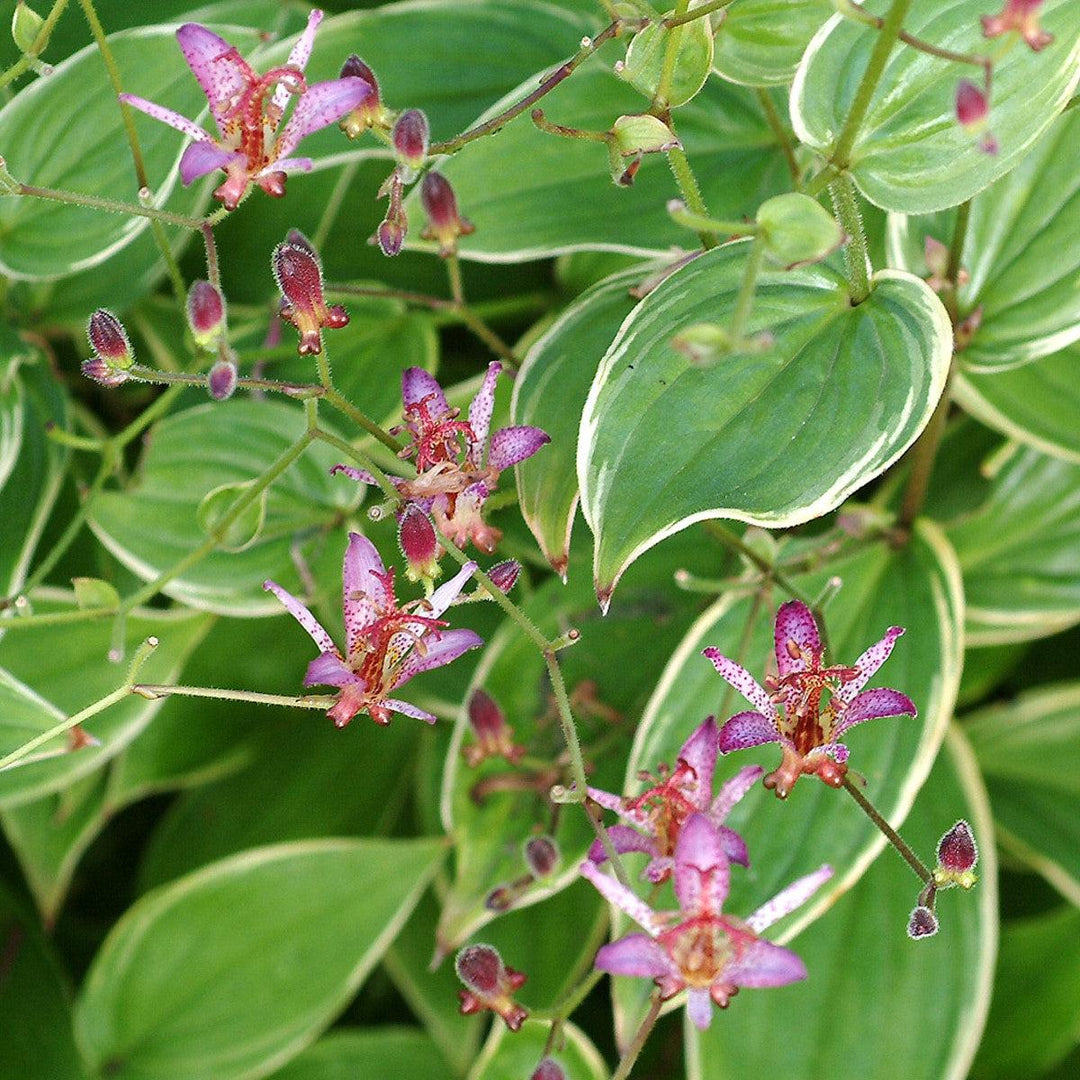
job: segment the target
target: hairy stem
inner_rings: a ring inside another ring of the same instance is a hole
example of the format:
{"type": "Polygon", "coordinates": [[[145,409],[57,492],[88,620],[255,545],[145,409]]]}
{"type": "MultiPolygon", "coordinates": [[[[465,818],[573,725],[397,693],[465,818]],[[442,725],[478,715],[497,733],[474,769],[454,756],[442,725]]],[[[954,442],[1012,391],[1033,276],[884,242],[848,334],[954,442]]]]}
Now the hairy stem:
{"type": "Polygon", "coordinates": [[[660,1014],[662,1003],[659,989],[653,991],[650,1001],[650,1007],[639,1028],[620,1061],[616,1070],[612,1075],[611,1080],[626,1080],[643,1048],[660,1014]]]}
{"type": "Polygon", "coordinates": [[[875,825],[884,835],[922,881],[928,884],[932,881],[932,874],[913,851],[892,827],[878,812],[850,778],[845,776],[843,786],[875,825]]]}
{"type": "Polygon", "coordinates": [[[871,289],[866,235],[853,183],[849,175],[845,173],[834,180],[829,189],[835,213],[848,238],[844,248],[845,265],[847,269],[853,304],[859,304],[869,296],[871,289]]]}

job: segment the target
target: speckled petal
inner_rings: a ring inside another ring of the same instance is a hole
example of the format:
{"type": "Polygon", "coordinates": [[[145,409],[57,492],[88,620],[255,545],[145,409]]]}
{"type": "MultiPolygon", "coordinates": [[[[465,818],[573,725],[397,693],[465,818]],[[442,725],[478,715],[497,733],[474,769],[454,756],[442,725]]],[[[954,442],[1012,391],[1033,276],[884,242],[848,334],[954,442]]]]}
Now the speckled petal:
{"type": "Polygon", "coordinates": [[[385,699],[380,703],[385,708],[422,721],[429,724],[434,724],[438,721],[435,715],[407,702],[396,699],[385,699]]]}
{"type": "Polygon", "coordinates": [[[819,869],[798,879],[782,890],[748,917],[745,922],[755,933],[759,933],[803,904],[833,875],[832,866],[822,865],[819,869]]]}
{"type": "Polygon", "coordinates": [[[606,900],[618,907],[653,936],[657,936],[664,930],[664,920],[642,899],[615,879],[609,876],[588,860],[579,865],[579,873],[591,882],[606,900]]]}
{"type": "MultiPolygon", "coordinates": [[[[313,47],[316,30],[325,15],[321,10],[315,9],[309,13],[307,26],[295,44],[288,57],[287,66],[295,68],[303,72],[307,66],[313,47]]],[[[272,99],[272,104],[279,109],[283,109],[287,103],[290,93],[286,85],[279,84],[275,89],[272,99]]]]}
{"type": "Polygon", "coordinates": [[[402,373],[402,394],[404,406],[408,409],[417,405],[426,398],[433,398],[429,405],[429,412],[434,417],[438,417],[450,411],[444,392],[435,377],[421,367],[410,367],[402,373]]]}
{"type": "Polygon", "coordinates": [[[801,958],[789,950],[765,940],[758,940],[748,945],[738,960],[731,963],[724,968],[722,978],[737,986],[752,988],[778,987],[807,978],[807,971],[801,958]]]}
{"type": "Polygon", "coordinates": [[[186,117],[174,111],[135,95],[122,93],[117,98],[122,102],[166,124],[200,142],[213,142],[212,137],[203,129],[186,117]]]}
{"type": "Polygon", "coordinates": [[[336,653],[336,647],[329,633],[325,630],[306,606],[285,589],[268,579],[263,584],[264,590],[272,592],[276,596],[310,636],[322,652],[336,653]]]}
{"type": "Polygon", "coordinates": [[[732,716],[722,727],[719,734],[720,752],[725,754],[730,752],[768,743],[780,741],[780,736],[774,722],[759,712],[745,711],[732,716]]]}
{"type": "Polygon", "coordinates": [[[362,634],[378,617],[378,609],[386,610],[395,606],[393,591],[386,585],[384,565],[372,542],[362,535],[351,532],[343,563],[343,611],[349,655],[353,654],[362,634]]]}
{"type": "Polygon", "coordinates": [[[762,714],[766,717],[775,718],[776,711],[768,693],[753,677],[749,672],[740,665],[726,657],[714,647],[703,649],[703,654],[712,662],[718,673],[762,714]]]}
{"type": "Polygon", "coordinates": [[[276,160],[256,175],[263,176],[276,172],[310,172],[313,168],[313,159],[306,157],[290,157],[276,160]]]}
{"type": "Polygon", "coordinates": [[[490,363],[481,385],[470,405],[468,416],[469,425],[474,437],[469,448],[468,457],[471,464],[478,469],[483,465],[484,448],[487,442],[494,406],[495,390],[498,377],[502,369],[502,365],[496,361],[490,363]]]}
{"type": "Polygon", "coordinates": [[[336,650],[332,652],[324,652],[309,663],[303,682],[304,686],[322,685],[342,687],[356,682],[363,687],[363,681],[344,662],[336,650]]]}
{"type": "Polygon", "coordinates": [[[811,611],[803,602],[794,600],[782,604],[777,614],[774,633],[775,651],[780,677],[807,670],[808,661],[821,658],[822,646],[817,626],[811,611]],[[792,656],[793,651],[799,655],[792,656]]]}
{"type": "Polygon", "coordinates": [[[653,977],[677,974],[677,970],[662,948],[647,934],[633,933],[602,947],[597,953],[594,965],[597,969],[613,974],[640,977],[653,977]]]}
{"type": "Polygon", "coordinates": [[[301,95],[293,112],[277,139],[272,156],[274,160],[288,157],[304,137],[335,122],[368,100],[373,92],[369,84],[356,76],[313,84],[301,95]]]}
{"type": "MultiPolygon", "coordinates": [[[[657,855],[657,846],[654,838],[643,835],[635,829],[624,825],[614,825],[608,827],[606,831],[617,853],[640,852],[652,855],[657,855]]],[[[608,859],[600,840],[595,840],[588,851],[588,858],[593,862],[599,865],[608,859]]]]}
{"type": "Polygon", "coordinates": [[[917,709],[913,702],[901,692],[887,688],[877,688],[858,694],[841,713],[834,726],[833,737],[838,738],[851,727],[870,719],[901,716],[905,715],[913,717],[917,716],[917,709]]]}
{"type": "Polygon", "coordinates": [[[202,177],[218,169],[226,170],[235,161],[244,161],[244,154],[223,149],[213,142],[197,141],[191,143],[185,150],[180,160],[179,169],[182,182],[185,186],[202,177]]]}
{"type": "Polygon", "coordinates": [[[475,562],[470,561],[463,566],[455,576],[436,589],[428,601],[429,610],[420,613],[436,618],[440,617],[460,593],[474,573],[477,567],[475,562]]]}
{"type": "Polygon", "coordinates": [[[723,841],[718,829],[705,814],[694,813],[684,822],[676,845],[674,883],[681,910],[688,917],[719,913],[728,894],[730,882],[730,868],[723,841]]]}
{"type": "Polygon", "coordinates": [[[530,457],[551,440],[550,436],[540,428],[525,425],[500,428],[492,436],[487,465],[501,471],[530,457]]]}
{"type": "Polygon", "coordinates": [[[884,637],[865,651],[859,658],[854,666],[858,672],[856,679],[843,683],[838,694],[842,701],[851,702],[888,658],[892,651],[896,641],[905,631],[903,627],[894,626],[889,628],[884,637]]]}
{"type": "Polygon", "coordinates": [[[434,633],[424,636],[422,646],[414,646],[402,666],[395,684],[395,688],[416,675],[448,664],[469,650],[483,645],[483,640],[474,631],[467,629],[443,630],[436,639],[434,633]]]}
{"type": "MultiPolygon", "coordinates": [[[[741,800],[763,774],[764,770],[759,766],[746,766],[722,785],[719,793],[713,801],[708,814],[716,824],[722,824],[735,805],[741,800]]],[[[719,751],[719,735],[716,743],[719,751]]]]}
{"type": "Polygon", "coordinates": [[[224,136],[227,123],[225,115],[235,104],[238,97],[256,79],[250,67],[240,56],[237,50],[222,38],[199,24],[189,23],[178,28],[176,36],[184,57],[208,99],[210,110],[220,131],[224,136]]]}
{"type": "Polygon", "coordinates": [[[747,845],[744,839],[739,833],[725,825],[717,825],[725,853],[730,861],[745,867],[749,867],[749,854],[747,845]]]}
{"type": "Polygon", "coordinates": [[[695,777],[691,799],[698,808],[703,810],[708,808],[712,793],[712,785],[716,762],[719,752],[719,731],[714,717],[710,716],[693,732],[683,745],[678,754],[678,761],[686,764],[693,770],[695,777]]]}

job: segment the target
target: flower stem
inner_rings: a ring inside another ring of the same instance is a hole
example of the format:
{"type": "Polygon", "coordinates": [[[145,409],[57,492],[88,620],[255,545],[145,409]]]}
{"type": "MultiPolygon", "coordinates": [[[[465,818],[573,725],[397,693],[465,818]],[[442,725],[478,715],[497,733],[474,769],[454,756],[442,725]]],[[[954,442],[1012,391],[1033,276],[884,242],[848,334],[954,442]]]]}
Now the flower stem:
{"type": "Polygon", "coordinates": [[[932,874],[907,844],[877,810],[849,777],[845,776],[843,782],[844,787],[875,825],[884,835],[922,881],[928,885],[932,880],[932,874]]]}
{"type": "Polygon", "coordinates": [[[835,213],[848,238],[844,248],[844,255],[851,292],[852,303],[856,305],[868,298],[871,289],[866,235],[853,184],[849,174],[843,173],[833,181],[829,189],[835,213]]]}
{"type": "Polygon", "coordinates": [[[9,68],[0,75],[0,90],[2,90],[29,69],[46,45],[56,24],[66,8],[68,0],[55,0],[28,52],[22,56],[9,68]]]}
{"type": "Polygon", "coordinates": [[[349,457],[356,461],[372,474],[385,497],[396,506],[400,503],[401,497],[388,475],[375,463],[371,457],[356,447],[319,427],[315,427],[312,431],[314,437],[333,446],[349,457]]]}
{"type": "Polygon", "coordinates": [[[757,279],[763,266],[766,248],[757,234],[751,242],[743,278],[732,315],[729,330],[733,348],[738,349],[743,339],[752,309],[757,279]]]}
{"type": "Polygon", "coordinates": [[[101,197],[26,184],[18,183],[17,194],[117,213],[145,218],[194,230],[202,230],[203,220],[158,209],[101,197]]]}
{"type": "MultiPolygon", "coordinates": [[[[708,210],[686,153],[681,146],[674,146],[666,152],[668,162],[686,206],[690,213],[701,218],[708,219],[708,210]]],[[[699,229],[698,234],[703,248],[707,250],[716,246],[716,239],[713,231],[709,229],[699,229]]]]}
{"type": "Polygon", "coordinates": [[[682,32],[677,32],[677,28],[685,22],[690,0],[676,0],[672,19],[675,29],[668,28],[657,86],[650,109],[666,113],[669,108],[669,100],[679,48],[683,37],[682,32]]]}
{"type": "Polygon", "coordinates": [[[662,25],[667,28],[671,29],[711,14],[730,5],[734,0],[710,0],[710,2],[700,4],[692,10],[686,11],[681,15],[674,15],[663,20],[662,25]]]}
{"type": "Polygon", "coordinates": [[[153,701],[163,697],[176,696],[247,702],[260,704],[326,711],[334,704],[335,697],[330,695],[300,696],[280,695],[220,688],[162,684],[137,684],[130,685],[129,692],[153,701]]]}
{"type": "Polygon", "coordinates": [[[768,90],[764,88],[757,88],[756,93],[766,119],[784,155],[795,189],[799,188],[801,181],[801,172],[795,154],[794,145],[768,90]]]}
{"type": "Polygon", "coordinates": [[[660,1014],[662,1003],[659,989],[655,989],[651,997],[649,1009],[633,1039],[624,1054],[610,1080],[626,1080],[643,1048],[660,1014]]]}
{"type": "Polygon", "coordinates": [[[851,153],[860,129],[869,109],[873,95],[883,75],[885,66],[898,37],[912,0],[892,0],[888,13],[884,18],[876,41],[849,112],[830,159],[839,170],[847,170],[850,166],[851,153]]]}
{"type": "Polygon", "coordinates": [[[388,433],[379,425],[345,398],[341,393],[331,386],[324,394],[324,398],[327,404],[347,416],[395,454],[403,448],[403,444],[388,433]]]}

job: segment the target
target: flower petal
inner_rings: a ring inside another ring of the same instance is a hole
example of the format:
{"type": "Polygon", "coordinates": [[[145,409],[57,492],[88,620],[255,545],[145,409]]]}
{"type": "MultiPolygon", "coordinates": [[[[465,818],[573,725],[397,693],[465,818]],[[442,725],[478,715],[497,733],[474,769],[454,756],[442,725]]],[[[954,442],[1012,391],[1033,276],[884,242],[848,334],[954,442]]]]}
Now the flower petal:
{"type": "Polygon", "coordinates": [[[706,1030],[710,1025],[712,1017],[713,1006],[710,992],[706,989],[697,987],[689,989],[686,1002],[687,1014],[692,1023],[700,1030],[706,1030]]]}
{"type": "MultiPolygon", "coordinates": [[[[335,464],[330,471],[330,475],[341,473],[357,482],[372,486],[378,486],[378,482],[372,473],[367,471],[342,464],[335,464]]],[[[389,478],[396,488],[407,482],[403,478],[391,476],[389,478]]]]}
{"type": "Polygon", "coordinates": [[[441,386],[429,372],[419,367],[410,367],[402,373],[402,391],[403,403],[406,409],[414,407],[426,398],[430,398],[429,411],[432,417],[438,417],[451,411],[441,386]]]}
{"type": "Polygon", "coordinates": [[[657,936],[664,930],[664,920],[647,904],[632,891],[599,869],[591,861],[585,861],[579,865],[579,873],[591,882],[606,900],[618,907],[653,936],[657,936]]]}
{"type": "Polygon", "coordinates": [[[715,647],[710,647],[703,650],[703,654],[711,661],[719,674],[761,713],[766,717],[775,718],[776,710],[767,691],[760,685],[746,669],[726,657],[715,647]]]}
{"type": "Polygon", "coordinates": [[[884,637],[865,651],[859,658],[854,666],[858,673],[855,679],[844,682],[837,695],[844,701],[850,702],[889,657],[896,641],[905,631],[903,627],[894,626],[889,628],[884,637]]]}
{"type": "Polygon", "coordinates": [[[766,940],[758,940],[749,944],[738,959],[724,967],[723,979],[737,986],[756,988],[782,986],[807,978],[807,972],[803,961],[794,952],[766,940]]]}
{"type": "Polygon", "coordinates": [[[368,100],[373,93],[371,86],[364,80],[356,76],[313,84],[301,95],[292,114],[277,138],[271,158],[275,160],[287,157],[304,137],[335,122],[368,100]]]}
{"type": "MultiPolygon", "coordinates": [[[[759,766],[748,766],[741,769],[737,774],[722,785],[719,793],[713,801],[708,814],[717,825],[722,824],[733,808],[753,786],[765,771],[759,766]]],[[[716,743],[719,751],[719,735],[716,743]]]]}
{"type": "Polygon", "coordinates": [[[887,688],[877,688],[858,694],[841,712],[834,726],[833,733],[834,740],[856,724],[872,719],[908,715],[913,717],[917,716],[917,709],[913,702],[901,692],[887,688]]]}
{"type": "Polygon", "coordinates": [[[500,362],[494,360],[489,365],[481,386],[470,404],[468,416],[469,425],[473,435],[473,439],[469,447],[468,458],[471,464],[478,469],[483,465],[484,448],[487,442],[494,405],[495,391],[498,376],[503,368],[500,362]]]}
{"type": "Polygon", "coordinates": [[[350,669],[336,651],[324,652],[309,663],[303,682],[303,686],[323,685],[341,687],[354,683],[359,683],[364,688],[363,680],[350,669]]]}
{"type": "Polygon", "coordinates": [[[725,754],[734,751],[781,740],[774,721],[756,711],[745,711],[732,716],[722,727],[719,734],[720,752],[725,754]]]}
{"type": "Polygon", "coordinates": [[[654,977],[677,974],[677,970],[661,946],[646,934],[634,933],[601,947],[596,956],[594,966],[598,969],[612,974],[641,977],[654,977]]]}
{"type": "Polygon", "coordinates": [[[310,172],[313,168],[313,160],[308,157],[291,157],[287,158],[281,158],[273,162],[267,167],[260,171],[256,176],[264,176],[276,172],[282,173],[297,172],[310,172]]]}
{"type": "Polygon", "coordinates": [[[803,904],[833,875],[833,868],[828,865],[823,865],[815,871],[798,879],[789,885],[760,907],[744,921],[755,933],[759,933],[803,904]]]}
{"type": "Polygon", "coordinates": [[[396,607],[394,594],[382,560],[371,541],[362,535],[351,532],[343,563],[343,611],[349,656],[354,653],[363,632],[377,620],[379,609],[386,610],[396,607]]]}
{"type": "Polygon", "coordinates": [[[265,580],[263,585],[264,590],[272,592],[307,632],[322,652],[336,653],[336,647],[330,635],[315,618],[308,608],[286,590],[271,580],[265,580]]]}
{"type": "Polygon", "coordinates": [[[203,129],[186,117],[174,111],[135,95],[122,92],[117,98],[122,102],[166,124],[200,142],[212,142],[211,136],[203,129]]]}
{"type": "Polygon", "coordinates": [[[526,425],[501,428],[492,435],[487,465],[500,471],[527,459],[550,441],[550,436],[540,428],[526,425]]]}
{"type": "Polygon", "coordinates": [[[407,702],[395,699],[385,699],[380,703],[386,709],[421,720],[429,724],[434,724],[438,721],[435,715],[407,702]]]}
{"type": "Polygon", "coordinates": [[[452,578],[436,589],[428,601],[431,617],[436,618],[440,617],[462,590],[477,568],[477,563],[470,561],[452,578]]]}
{"type": "Polygon", "coordinates": [[[674,883],[681,910],[689,917],[719,913],[728,894],[730,882],[730,867],[720,832],[705,814],[694,813],[684,822],[676,845],[674,883]]]}
{"type": "Polygon", "coordinates": [[[777,614],[774,632],[775,652],[780,678],[792,673],[804,671],[816,659],[819,663],[822,655],[822,645],[816,622],[809,608],[800,601],[794,600],[782,604],[777,614]]]}
{"type": "Polygon", "coordinates": [[[249,65],[240,56],[238,50],[220,37],[199,24],[187,23],[177,30],[176,37],[186,61],[200,85],[209,102],[210,110],[223,136],[229,123],[227,115],[245,89],[257,80],[249,65]]]}
{"type": "Polygon", "coordinates": [[[725,853],[730,861],[745,867],[749,867],[749,854],[745,840],[738,832],[724,825],[717,825],[725,853]]]}
{"type": "MultiPolygon", "coordinates": [[[[655,839],[644,835],[631,827],[619,824],[607,827],[607,833],[617,853],[638,852],[656,855],[658,851],[655,839]]],[[[588,857],[593,863],[602,864],[608,859],[600,840],[596,840],[590,847],[588,857]]]]}
{"type": "Polygon", "coordinates": [[[182,182],[185,186],[202,177],[218,169],[227,170],[229,165],[238,160],[245,160],[244,155],[234,151],[225,150],[213,142],[197,141],[188,145],[180,159],[179,170],[182,182]]]}
{"type": "Polygon", "coordinates": [[[714,716],[709,716],[690,736],[683,745],[678,754],[678,760],[693,769],[695,777],[691,799],[698,808],[703,810],[708,807],[712,792],[712,785],[716,762],[719,752],[719,733],[714,716]]]}
{"type": "Polygon", "coordinates": [[[468,650],[482,646],[484,642],[474,631],[467,629],[456,629],[441,632],[437,637],[430,633],[423,638],[421,646],[415,646],[404,661],[394,685],[399,686],[415,675],[449,664],[468,650]]]}
{"type": "MultiPolygon", "coordinates": [[[[309,13],[307,26],[295,44],[288,57],[287,66],[303,72],[309,60],[313,48],[315,33],[324,16],[322,10],[314,9],[309,13]]],[[[274,92],[272,99],[272,105],[283,110],[290,96],[290,91],[286,85],[279,83],[274,92]]]]}

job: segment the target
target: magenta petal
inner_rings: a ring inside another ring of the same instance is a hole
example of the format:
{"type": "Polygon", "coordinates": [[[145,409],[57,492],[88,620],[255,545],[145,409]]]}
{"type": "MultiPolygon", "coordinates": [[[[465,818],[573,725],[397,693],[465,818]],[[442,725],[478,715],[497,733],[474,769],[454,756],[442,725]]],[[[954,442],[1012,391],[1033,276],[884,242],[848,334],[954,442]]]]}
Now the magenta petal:
{"type": "Polygon", "coordinates": [[[262,176],[268,175],[274,172],[288,173],[293,172],[310,172],[313,168],[314,164],[312,159],[307,157],[291,157],[277,159],[257,175],[262,176]]]}
{"type": "Polygon", "coordinates": [[[856,724],[872,719],[908,715],[913,717],[917,716],[916,706],[907,696],[896,690],[885,688],[879,688],[859,693],[840,714],[835,724],[833,734],[834,740],[856,724]]]}
{"type": "Polygon", "coordinates": [[[816,870],[798,879],[786,887],[747,917],[745,922],[756,934],[761,932],[805,903],[833,874],[833,868],[825,863],[816,870]]]}
{"type": "MultiPolygon", "coordinates": [[[[309,13],[308,22],[304,31],[290,52],[286,65],[303,72],[310,58],[314,43],[315,34],[318,26],[324,17],[324,12],[316,9],[309,13]]],[[[272,99],[273,105],[283,110],[287,103],[290,93],[288,86],[280,82],[274,92],[272,99]]]]}
{"type": "Polygon", "coordinates": [[[703,654],[712,662],[718,673],[762,714],[767,717],[775,717],[776,711],[769,694],[753,677],[749,672],[740,665],[726,657],[713,646],[703,650],[703,654]]]}
{"type": "Polygon", "coordinates": [[[526,459],[538,451],[541,447],[550,442],[550,436],[540,428],[526,425],[498,429],[492,436],[487,465],[501,471],[526,459]]]}
{"type": "Polygon", "coordinates": [[[403,402],[406,409],[414,407],[427,398],[431,398],[428,407],[431,417],[439,417],[450,411],[448,404],[441,386],[429,372],[419,367],[410,367],[402,373],[402,392],[403,402]]]}
{"type": "Polygon", "coordinates": [[[601,947],[596,956],[594,966],[598,969],[613,974],[640,977],[654,977],[677,974],[677,970],[660,945],[646,934],[634,933],[601,947]]]}
{"type": "Polygon", "coordinates": [[[822,657],[822,646],[816,622],[809,608],[800,601],[790,601],[781,605],[776,617],[774,634],[775,650],[780,678],[789,674],[806,670],[809,660],[822,657]],[[789,641],[800,655],[794,658],[789,641]]]}
{"type": "Polygon", "coordinates": [[[233,46],[200,24],[188,23],[178,29],[176,36],[184,57],[207,97],[211,112],[221,132],[225,133],[225,115],[253,79],[252,71],[233,46]]]}
{"type": "Polygon", "coordinates": [[[273,158],[286,158],[304,137],[333,123],[360,106],[372,96],[373,90],[366,81],[358,77],[348,77],[311,85],[300,97],[292,114],[282,130],[275,145],[273,158]]]}
{"type": "Polygon", "coordinates": [[[634,892],[596,867],[592,862],[586,860],[579,865],[579,873],[593,884],[605,899],[619,908],[652,935],[657,936],[665,930],[665,920],[634,892]]]}
{"type": "Polygon", "coordinates": [[[349,541],[343,561],[343,612],[347,638],[347,648],[350,656],[354,653],[361,635],[378,617],[378,609],[386,610],[395,607],[395,599],[382,560],[371,541],[362,535],[350,532],[349,541]]]}
{"type": "Polygon", "coordinates": [[[436,589],[428,601],[429,614],[435,618],[439,618],[457,597],[478,568],[476,562],[470,561],[463,566],[455,576],[436,589]]]}
{"type": "Polygon", "coordinates": [[[719,734],[720,752],[725,754],[734,751],[768,743],[780,741],[780,735],[774,723],[761,713],[753,711],[745,711],[732,716],[722,727],[719,734]]]}
{"type": "Polygon", "coordinates": [[[903,627],[894,626],[889,629],[881,640],[870,647],[861,655],[854,666],[858,672],[857,678],[843,683],[838,695],[842,700],[850,702],[889,657],[897,639],[905,632],[903,627]]]}
{"type": "Polygon", "coordinates": [[[683,745],[678,754],[678,760],[691,768],[695,775],[693,801],[698,808],[703,810],[708,807],[711,797],[713,777],[719,749],[719,733],[714,716],[710,716],[693,732],[683,745]]]}
{"type": "Polygon", "coordinates": [[[206,141],[195,141],[188,146],[181,157],[179,169],[182,182],[185,186],[202,177],[218,169],[227,169],[230,164],[237,160],[243,160],[244,156],[238,152],[225,150],[215,143],[206,141]]]}
{"type": "Polygon", "coordinates": [[[706,1030],[710,1025],[712,1017],[713,1005],[710,993],[706,988],[689,988],[686,1001],[687,1014],[692,1023],[700,1030],[706,1030]]]}
{"type": "Polygon", "coordinates": [[[675,890],[682,911],[689,917],[719,913],[729,892],[730,870],[722,836],[716,826],[703,813],[693,813],[685,822],[679,834],[675,854],[675,890]]]}
{"type": "MultiPolygon", "coordinates": [[[[357,482],[372,486],[378,486],[378,482],[372,473],[367,471],[342,464],[337,464],[331,468],[330,475],[342,474],[357,482]]],[[[396,488],[406,481],[401,478],[392,476],[389,478],[396,488]]]]}
{"type": "MultiPolygon", "coordinates": [[[[741,800],[763,774],[764,770],[759,766],[748,766],[743,768],[733,777],[721,785],[720,792],[713,801],[708,814],[716,824],[722,824],[735,805],[741,800]]],[[[718,735],[717,744],[719,753],[720,740],[718,735]]]]}
{"type": "Polygon", "coordinates": [[[744,839],[738,832],[724,825],[719,825],[718,830],[725,854],[730,861],[745,867],[749,867],[749,855],[747,845],[744,839]]]}
{"type": "Polygon", "coordinates": [[[308,608],[286,590],[271,580],[266,580],[263,584],[264,590],[272,592],[300,624],[309,635],[322,652],[336,653],[336,648],[332,639],[329,634],[315,618],[308,608]]]}
{"type": "Polygon", "coordinates": [[[354,683],[359,683],[363,689],[364,683],[343,661],[335,651],[322,653],[309,663],[303,682],[303,686],[322,685],[341,687],[354,683]]]}
{"type": "MultiPolygon", "coordinates": [[[[470,404],[468,415],[469,424],[473,437],[469,450],[469,458],[472,465],[478,468],[484,464],[482,459],[490,428],[490,422],[494,407],[495,389],[502,366],[498,361],[490,363],[480,388],[470,404]]],[[[507,467],[495,465],[491,462],[497,468],[507,467]]]]}
{"type": "Polygon", "coordinates": [[[794,952],[764,940],[757,940],[746,947],[739,959],[726,966],[723,972],[724,980],[742,987],[758,988],[783,986],[807,978],[807,972],[803,962],[794,952]]]}
{"type": "Polygon", "coordinates": [[[437,639],[433,634],[426,635],[419,646],[414,647],[404,662],[395,685],[399,686],[415,675],[449,664],[470,649],[482,646],[484,641],[474,632],[468,629],[456,629],[441,632],[437,639]]]}
{"type": "MultiPolygon", "coordinates": [[[[607,833],[617,853],[640,852],[654,855],[658,854],[657,844],[654,838],[643,835],[633,828],[623,825],[614,825],[607,828],[607,833]]],[[[608,859],[600,840],[595,840],[589,849],[588,858],[599,866],[608,859]]]]}
{"type": "Polygon", "coordinates": [[[438,721],[435,715],[407,702],[395,699],[385,699],[379,704],[390,710],[422,721],[429,724],[434,724],[438,721]]]}
{"type": "Polygon", "coordinates": [[[166,124],[198,141],[207,142],[212,142],[211,137],[202,128],[186,117],[172,110],[132,94],[123,93],[118,96],[118,100],[166,124]]]}

